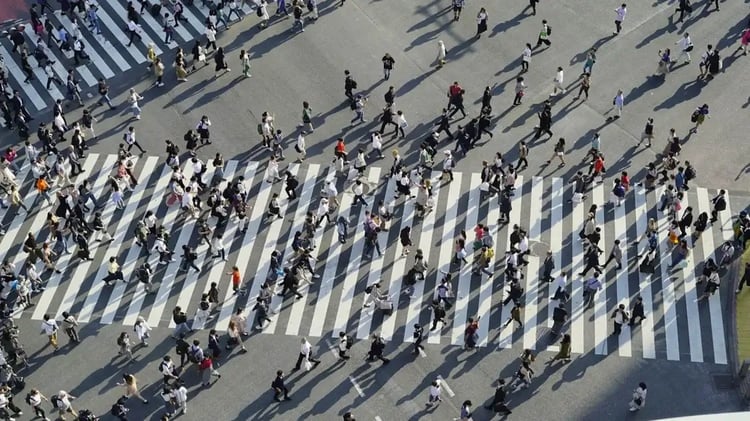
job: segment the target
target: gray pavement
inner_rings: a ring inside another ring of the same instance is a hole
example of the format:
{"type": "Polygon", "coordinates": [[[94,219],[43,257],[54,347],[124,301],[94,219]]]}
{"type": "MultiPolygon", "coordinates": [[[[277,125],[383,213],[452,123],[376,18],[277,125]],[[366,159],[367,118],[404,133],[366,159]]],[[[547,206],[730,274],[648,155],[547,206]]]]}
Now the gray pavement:
{"type": "MultiPolygon", "coordinates": [[[[167,87],[147,89],[150,82],[137,68],[111,79],[114,92],[123,92],[133,85],[145,95],[143,119],[135,124],[150,154],[162,153],[164,138],[180,139],[204,114],[212,117],[212,145],[199,150],[206,159],[217,151],[234,160],[266,161],[255,127],[263,110],[275,113],[277,123],[290,137],[287,155],[293,157],[293,133],[301,115],[301,101],[309,100],[314,110],[316,131],[308,137],[309,163],[327,165],[335,138],[343,135],[351,152],[359,145],[368,146],[367,133],[372,130],[388,84],[397,87],[396,107],[405,111],[411,130],[406,139],[389,141],[384,149],[400,148],[414,162],[418,142],[426,136],[443,106],[448,85],[458,79],[467,91],[467,110],[477,115],[483,86],[494,87],[495,139],[475,149],[457,163],[459,171],[476,172],[480,160],[499,151],[514,159],[516,141],[529,137],[536,122],[535,111],[551,92],[556,66],[564,66],[568,95],[553,99],[553,132],[568,139],[570,164],[584,156],[593,132],[601,133],[610,175],[626,169],[635,180],[639,171],[661,151],[669,127],[675,127],[681,137],[687,135],[691,110],[704,103],[711,105],[711,117],[698,134],[687,138],[680,157],[697,165],[700,186],[731,189],[734,211],[747,204],[746,186],[748,146],[736,136],[744,132],[748,99],[740,88],[748,81],[740,70],[743,56],[730,57],[746,22],[746,4],[723,2],[721,12],[703,13],[701,4],[683,26],[671,26],[674,3],[631,4],[622,33],[612,39],[614,9],[620,2],[575,1],[543,2],[534,18],[520,13],[526,2],[511,5],[487,4],[491,28],[479,41],[472,41],[479,2],[468,4],[460,21],[452,24],[447,0],[418,5],[406,2],[349,2],[341,9],[336,1],[320,2],[321,18],[302,34],[290,35],[291,19],[280,20],[259,33],[253,15],[221,35],[219,44],[228,47],[232,72],[213,80],[212,65],[189,76],[190,82],[175,86],[172,72],[168,70],[167,87]],[[524,42],[534,42],[543,17],[553,26],[552,47],[534,55],[526,80],[529,87],[522,107],[508,109],[524,42]],[[675,68],[663,82],[648,77],[656,68],[656,51],[673,45],[686,29],[696,45],[691,65],[675,68]],[[343,94],[343,69],[351,70],[362,91],[371,95],[365,127],[349,128],[350,113],[343,94]],[[708,42],[724,50],[724,73],[708,83],[697,81],[697,59],[708,42]],[[572,103],[585,50],[597,45],[599,56],[592,75],[591,100],[572,103]],[[656,118],[656,146],[650,150],[634,148],[648,116],[656,118]],[[625,91],[625,110],[622,119],[608,123],[604,116],[617,89],[625,91]],[[242,47],[251,52],[253,78],[241,81],[237,55],[242,47]],[[386,50],[397,60],[391,80],[382,82],[380,58],[386,50]],[[432,68],[439,38],[447,44],[449,62],[443,69],[432,68]]],[[[446,419],[457,416],[461,401],[472,398],[477,408],[475,419],[490,419],[480,406],[491,394],[498,371],[509,377],[517,363],[518,347],[501,351],[492,346],[470,355],[451,345],[427,345],[426,358],[409,356],[408,344],[394,340],[387,349],[394,362],[386,366],[363,366],[356,356],[343,368],[334,368],[326,337],[315,339],[325,362],[312,373],[292,375],[294,402],[280,406],[272,403],[267,389],[276,368],[290,369],[296,356],[297,337],[262,334],[249,340],[250,354],[232,358],[222,370],[222,379],[211,390],[194,395],[188,420],[219,416],[228,419],[333,419],[352,407],[360,419],[446,419]],[[432,412],[424,411],[428,383],[439,373],[456,394],[432,412]],[[218,401],[226,414],[209,413],[218,401]],[[364,397],[358,393],[349,376],[361,387],[364,397]]],[[[723,389],[729,369],[726,364],[692,363],[682,335],[679,361],[622,357],[585,352],[565,367],[543,371],[539,362],[533,387],[512,395],[509,406],[525,419],[626,419],[630,391],[640,380],[649,383],[649,402],[640,417],[654,418],[739,410],[735,392],[723,389]]],[[[103,414],[118,394],[113,383],[123,368],[109,365],[115,351],[114,338],[122,326],[92,323],[84,329],[84,348],[56,357],[72,368],[59,375],[59,365],[49,362],[37,365],[28,383],[43,382],[46,395],[61,387],[71,391],[84,404],[103,414]],[[76,370],[84,364],[95,369],[76,370]]],[[[92,151],[105,155],[115,152],[129,118],[124,103],[115,113],[97,110],[99,139],[93,142],[92,151]]],[[[159,380],[155,360],[173,348],[164,328],[156,328],[153,343],[132,369],[148,386],[159,380]]],[[[570,165],[563,170],[537,169],[552,153],[553,142],[532,144],[528,175],[569,178],[577,167],[570,165]]],[[[42,345],[43,338],[34,334],[38,321],[20,320],[30,355],[42,345]]],[[[359,340],[353,354],[363,357],[367,342],[359,340]]],[[[145,413],[140,404],[131,404],[134,419],[145,413]]],[[[3,145],[17,141],[15,136],[2,131],[3,145]]],[[[156,403],[151,403],[143,417],[154,415],[156,403]]],[[[372,163],[388,169],[389,159],[372,163]]],[[[542,352],[538,361],[544,361],[551,353],[542,352]]],[[[705,334],[704,350],[712,349],[705,334]]],[[[680,303],[679,319],[685,314],[680,303]]]]}

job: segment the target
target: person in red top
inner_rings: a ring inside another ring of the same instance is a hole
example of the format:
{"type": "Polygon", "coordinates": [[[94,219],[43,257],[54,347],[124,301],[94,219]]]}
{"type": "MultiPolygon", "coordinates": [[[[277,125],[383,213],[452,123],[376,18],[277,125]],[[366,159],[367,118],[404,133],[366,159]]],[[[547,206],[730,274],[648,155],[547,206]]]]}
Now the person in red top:
{"type": "Polygon", "coordinates": [[[18,165],[14,163],[14,161],[17,157],[17,153],[14,148],[15,147],[9,147],[6,151],[4,155],[4,157],[6,161],[12,170],[16,173],[19,171],[18,165]]]}
{"type": "Polygon", "coordinates": [[[335,148],[335,153],[336,157],[340,157],[346,160],[347,153],[346,150],[344,140],[343,138],[338,138],[337,141],[335,148]]]}
{"type": "Polygon", "coordinates": [[[462,90],[462,87],[460,86],[458,81],[454,81],[454,82],[449,88],[449,89],[448,93],[451,98],[461,94],[462,90]]]}
{"type": "Polygon", "coordinates": [[[478,341],[478,333],[477,335],[478,327],[478,322],[479,318],[475,319],[473,318],[469,318],[467,326],[465,330],[465,340],[464,349],[476,349],[478,341]]]}
{"type": "Polygon", "coordinates": [[[232,275],[232,285],[235,296],[236,295],[240,293],[241,275],[238,267],[237,266],[233,266],[231,272],[227,272],[227,275],[232,275]]]}
{"type": "Polygon", "coordinates": [[[605,169],[604,164],[604,158],[602,154],[598,154],[597,157],[593,163],[591,167],[590,174],[592,178],[595,178],[603,173],[605,169]]]}
{"type": "Polygon", "coordinates": [[[620,180],[621,184],[625,191],[625,192],[629,191],[630,185],[630,180],[627,172],[623,171],[621,174],[620,180]]]}

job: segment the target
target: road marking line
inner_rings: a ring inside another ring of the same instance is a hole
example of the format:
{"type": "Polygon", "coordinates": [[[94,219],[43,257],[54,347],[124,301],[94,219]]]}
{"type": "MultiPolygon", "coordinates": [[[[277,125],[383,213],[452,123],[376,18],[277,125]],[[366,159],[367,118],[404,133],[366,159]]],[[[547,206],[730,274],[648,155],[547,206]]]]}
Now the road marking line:
{"type": "Polygon", "coordinates": [[[455,393],[453,391],[449,386],[442,376],[437,376],[437,378],[440,382],[442,386],[450,397],[455,397],[455,393]]]}
{"type": "Polygon", "coordinates": [[[349,376],[349,379],[355,389],[360,396],[360,397],[364,397],[365,395],[363,391],[356,381],[353,376],[349,376]]]}

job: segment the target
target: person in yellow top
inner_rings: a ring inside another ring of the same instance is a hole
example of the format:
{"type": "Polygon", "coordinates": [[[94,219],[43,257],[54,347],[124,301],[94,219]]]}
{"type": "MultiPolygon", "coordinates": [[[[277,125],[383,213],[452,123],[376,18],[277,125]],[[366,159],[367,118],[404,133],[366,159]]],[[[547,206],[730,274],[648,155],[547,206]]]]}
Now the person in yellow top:
{"type": "Polygon", "coordinates": [[[164,86],[163,79],[164,70],[164,66],[160,58],[156,57],[153,63],[153,67],[154,73],[156,77],[156,80],[153,85],[160,87],[164,86]]]}
{"type": "Polygon", "coordinates": [[[479,274],[480,270],[490,276],[494,273],[489,269],[493,261],[495,255],[494,248],[486,245],[482,247],[477,262],[473,270],[474,274],[479,274]]]}
{"type": "Polygon", "coordinates": [[[116,262],[116,257],[110,257],[108,267],[108,274],[103,280],[109,287],[112,281],[119,280],[124,280],[123,274],[120,269],[120,265],[116,262]]]}
{"type": "Polygon", "coordinates": [[[25,205],[18,191],[17,186],[11,184],[10,199],[11,203],[13,206],[17,206],[23,208],[28,214],[29,210],[25,205]]]}
{"type": "Polygon", "coordinates": [[[155,46],[152,42],[148,46],[147,53],[147,57],[149,61],[148,69],[151,70],[157,58],[157,55],[155,51],[155,46]]]}

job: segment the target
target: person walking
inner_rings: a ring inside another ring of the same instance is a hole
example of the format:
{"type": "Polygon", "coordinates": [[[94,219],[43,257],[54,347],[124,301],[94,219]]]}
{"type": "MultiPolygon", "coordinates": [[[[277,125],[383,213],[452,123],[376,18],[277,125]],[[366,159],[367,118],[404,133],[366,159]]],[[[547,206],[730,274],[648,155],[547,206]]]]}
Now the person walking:
{"type": "Polygon", "coordinates": [[[385,53],[385,54],[381,60],[383,64],[384,79],[387,80],[390,78],[391,70],[392,72],[395,62],[395,61],[392,56],[388,53],[385,53]]]}
{"type": "Polygon", "coordinates": [[[134,396],[140,399],[143,404],[148,404],[148,400],[145,399],[139,392],[137,384],[137,380],[134,375],[125,373],[123,376],[123,383],[118,382],[117,385],[125,387],[126,391],[124,396],[128,397],[134,396]]]}
{"type": "Polygon", "coordinates": [[[437,68],[440,69],[446,64],[447,50],[443,41],[442,40],[438,40],[438,52],[436,62],[437,60],[437,68]]]}
{"type": "Polygon", "coordinates": [[[523,96],[525,95],[526,84],[524,82],[524,78],[520,76],[516,78],[515,95],[513,103],[513,106],[521,105],[523,96]]]}
{"type": "Polygon", "coordinates": [[[202,374],[202,386],[205,387],[211,386],[211,376],[221,379],[221,374],[214,368],[213,361],[209,355],[204,355],[202,359],[199,364],[199,368],[202,374]]]}
{"type": "Polygon", "coordinates": [[[312,368],[317,367],[321,361],[312,357],[312,346],[304,336],[301,340],[301,346],[299,355],[293,371],[299,371],[303,361],[305,362],[306,371],[308,371],[312,368]]]}
{"type": "Polygon", "coordinates": [[[618,308],[614,311],[610,318],[613,319],[614,329],[612,335],[615,336],[619,336],[622,330],[622,326],[630,320],[630,316],[626,310],[625,304],[619,304],[618,308]]]}
{"type": "Polygon", "coordinates": [[[221,75],[218,73],[223,70],[223,74],[231,71],[225,56],[223,47],[219,47],[215,52],[214,56],[215,66],[215,70],[214,79],[221,75]]]}
{"type": "Polygon", "coordinates": [[[476,39],[479,39],[481,36],[481,34],[487,31],[487,27],[488,15],[485,8],[481,8],[477,15],[477,28],[476,39]]]}
{"type": "Polygon", "coordinates": [[[548,47],[551,46],[551,42],[549,38],[551,34],[551,28],[548,24],[547,20],[542,20],[542,27],[539,33],[537,43],[535,48],[537,48],[544,44],[548,47]]]}
{"type": "Polygon", "coordinates": [[[382,337],[377,335],[373,335],[371,344],[366,361],[370,362],[374,361],[376,358],[381,360],[383,364],[387,364],[391,361],[383,356],[383,352],[385,348],[385,341],[382,337]]]}
{"type": "Polygon", "coordinates": [[[690,52],[692,51],[694,47],[690,37],[689,33],[685,32],[682,37],[674,44],[679,46],[680,53],[676,59],[671,63],[677,63],[682,57],[686,57],[685,58],[684,64],[690,64],[691,60],[690,52]]]}
{"type": "Polygon", "coordinates": [[[602,289],[602,284],[600,280],[599,281],[600,274],[599,272],[595,272],[593,277],[589,279],[585,282],[583,290],[584,300],[584,310],[592,307],[594,303],[595,296],[597,292],[602,289]]]}
{"type": "Polygon", "coordinates": [[[624,104],[624,95],[622,90],[618,90],[612,102],[613,106],[611,110],[612,112],[616,112],[617,114],[607,118],[612,120],[619,119],[622,115],[624,104]]]}
{"type": "Polygon", "coordinates": [[[710,224],[715,223],[718,219],[719,213],[725,210],[727,206],[726,195],[726,191],[722,188],[715,197],[711,199],[712,207],[711,213],[710,224]]]}
{"type": "Polygon", "coordinates": [[[608,258],[603,266],[601,266],[602,270],[606,269],[610,261],[614,261],[617,265],[617,270],[622,270],[622,260],[623,254],[622,249],[620,246],[620,240],[618,239],[614,241],[612,250],[608,258]]]}
{"type": "Polygon", "coordinates": [[[698,134],[698,128],[702,125],[706,118],[710,118],[709,113],[709,107],[707,104],[703,104],[703,105],[695,109],[691,116],[691,122],[695,123],[694,127],[690,129],[689,133],[698,134]]]}
{"type": "Polygon", "coordinates": [[[630,314],[629,323],[628,323],[631,328],[635,326],[637,319],[639,324],[645,319],[645,315],[643,302],[643,298],[640,294],[635,297],[635,301],[632,306],[630,314]]]}
{"type": "Polygon", "coordinates": [[[77,329],[79,325],[75,317],[67,312],[62,312],[63,321],[62,319],[63,328],[65,332],[68,336],[71,342],[79,344],[80,340],[77,329]]]}
{"type": "Polygon", "coordinates": [[[555,158],[559,158],[560,162],[559,166],[560,168],[566,166],[564,158],[565,152],[565,139],[561,137],[555,145],[554,148],[553,155],[546,162],[547,165],[550,165],[555,158]]]}
{"type": "Polygon", "coordinates": [[[566,363],[571,361],[571,336],[568,334],[564,334],[560,342],[559,349],[558,353],[547,361],[547,365],[550,365],[556,361],[560,360],[566,363]]]}
{"type": "Polygon", "coordinates": [[[48,338],[48,344],[52,346],[55,353],[59,350],[58,342],[57,337],[58,325],[54,318],[51,318],[49,314],[45,314],[42,321],[41,328],[44,333],[48,338]]]}
{"type": "MultiPolygon", "coordinates": [[[[530,43],[526,43],[521,58],[521,73],[525,73],[528,72],[529,66],[532,56],[532,47],[530,43]]],[[[537,1],[533,0],[531,1],[537,1]]]]}
{"type": "Polygon", "coordinates": [[[443,400],[440,398],[441,392],[441,387],[440,378],[438,378],[432,382],[430,386],[429,391],[428,400],[426,404],[427,407],[432,407],[439,404],[443,400]]]}
{"type": "Polygon", "coordinates": [[[618,35],[621,31],[622,26],[622,22],[623,22],[627,13],[627,7],[624,2],[619,8],[613,9],[616,15],[615,20],[615,25],[616,29],[613,33],[614,36],[618,35]]]}
{"type": "Polygon", "coordinates": [[[564,77],[564,72],[562,67],[558,66],[556,75],[553,81],[553,91],[550,95],[550,97],[558,96],[558,91],[564,95],[566,93],[566,89],[563,87],[564,77]]]}
{"type": "Polygon", "coordinates": [[[274,399],[277,403],[282,401],[281,397],[283,396],[283,400],[287,401],[292,399],[288,395],[289,391],[286,386],[285,381],[284,374],[282,370],[278,370],[276,373],[276,377],[272,383],[272,389],[274,392],[274,399]]]}
{"type": "Polygon", "coordinates": [[[498,379],[497,384],[494,395],[492,401],[484,408],[491,410],[496,413],[504,415],[509,415],[513,413],[506,404],[507,393],[506,388],[506,384],[505,379],[498,379]]]}
{"type": "Polygon", "coordinates": [[[49,402],[49,399],[36,389],[32,387],[27,394],[25,399],[27,403],[31,406],[34,411],[36,418],[41,418],[45,421],[49,421],[49,418],[47,418],[46,413],[42,407],[42,401],[46,401],[49,402]]]}
{"type": "Polygon", "coordinates": [[[240,51],[240,56],[239,56],[242,67],[242,73],[243,77],[248,78],[252,77],[251,76],[250,71],[251,67],[249,54],[244,49],[240,51]]]}

